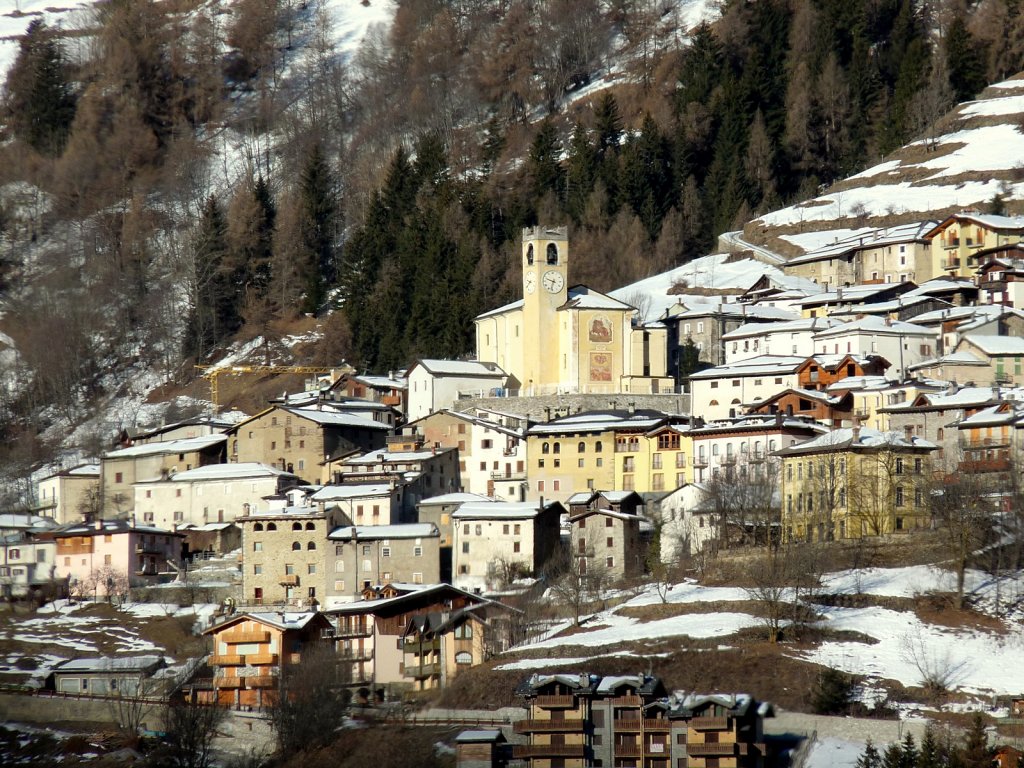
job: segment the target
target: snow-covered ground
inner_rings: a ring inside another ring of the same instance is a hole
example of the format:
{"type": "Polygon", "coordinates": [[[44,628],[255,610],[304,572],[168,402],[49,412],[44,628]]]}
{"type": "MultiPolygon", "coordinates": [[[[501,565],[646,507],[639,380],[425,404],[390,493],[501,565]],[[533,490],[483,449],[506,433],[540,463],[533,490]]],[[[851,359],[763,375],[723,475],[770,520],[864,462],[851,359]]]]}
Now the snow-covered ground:
{"type": "MultiPolygon", "coordinates": [[[[973,206],[989,201],[998,194],[1005,194],[1007,199],[1024,199],[1024,182],[1008,179],[1024,162],[1024,135],[1019,128],[1017,116],[1024,114],[1024,81],[1015,80],[995,84],[992,97],[960,105],[957,117],[963,122],[976,118],[1005,117],[1005,123],[965,128],[939,137],[936,149],[915,162],[888,160],[853,176],[851,180],[870,180],[870,184],[828,192],[815,198],[762,216],[754,225],[770,227],[806,224],[809,230],[815,228],[815,222],[840,221],[864,215],[873,216],[935,211],[973,206]],[[1001,172],[1003,178],[990,178],[950,183],[945,181],[962,174],[1001,172]],[[920,176],[922,171],[934,171],[917,180],[906,180],[909,173],[920,176]]],[[[910,148],[924,149],[925,141],[911,143],[910,148]]]]}
{"type": "MultiPolygon", "coordinates": [[[[860,608],[816,606],[822,626],[832,630],[854,632],[871,639],[867,642],[827,641],[811,651],[793,652],[794,657],[862,676],[870,689],[881,680],[896,680],[906,686],[921,686],[923,674],[948,671],[952,687],[977,695],[1017,693],[1024,688],[1024,629],[1015,612],[998,629],[954,628],[928,623],[912,612],[872,606],[860,608]]],[[[728,608],[728,604],[752,600],[745,589],[725,587],[703,587],[691,580],[673,586],[663,601],[654,586],[619,605],[588,617],[581,628],[567,635],[571,622],[552,627],[545,637],[519,648],[523,651],[564,647],[602,649],[603,655],[535,658],[505,663],[500,669],[530,669],[575,666],[600,657],[615,654],[614,646],[676,637],[725,639],[742,629],[757,626],[760,620],[748,613],[728,608]],[[676,605],[713,602],[726,604],[725,610],[678,615],[646,621],[624,615],[624,608],[658,605],[663,602],[676,605]]],[[[880,597],[911,598],[937,592],[948,593],[955,588],[955,575],[935,566],[915,566],[838,571],[824,575],[822,593],[874,595],[880,597]]],[[[1024,594],[1024,580],[1019,575],[998,583],[982,571],[967,571],[965,588],[983,609],[991,609],[996,588],[1002,591],[1004,608],[1009,597],[1024,594]]]]}

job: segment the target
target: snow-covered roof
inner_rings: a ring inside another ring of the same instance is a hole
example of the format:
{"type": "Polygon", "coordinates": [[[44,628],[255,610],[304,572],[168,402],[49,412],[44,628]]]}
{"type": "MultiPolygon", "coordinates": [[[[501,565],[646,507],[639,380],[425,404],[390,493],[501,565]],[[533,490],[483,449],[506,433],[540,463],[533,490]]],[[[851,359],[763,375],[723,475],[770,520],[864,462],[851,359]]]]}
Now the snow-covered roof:
{"type": "Polygon", "coordinates": [[[208,435],[169,441],[149,443],[118,449],[104,454],[104,459],[113,459],[128,458],[152,455],[187,453],[201,451],[225,442],[228,436],[224,434],[213,434],[208,435]]]}
{"type": "Polygon", "coordinates": [[[958,425],[959,429],[968,429],[986,426],[1014,424],[1022,418],[1022,413],[1013,408],[1005,408],[1003,404],[996,404],[982,410],[960,421],[958,425]]]}
{"type": "Polygon", "coordinates": [[[283,630],[298,630],[303,628],[319,614],[314,611],[308,612],[257,612],[238,614],[238,618],[249,618],[283,630]]]}
{"type": "Polygon", "coordinates": [[[859,319],[840,324],[832,328],[820,331],[814,335],[815,340],[841,337],[853,333],[886,334],[905,336],[912,335],[934,337],[937,332],[933,329],[924,327],[908,322],[883,318],[872,315],[868,315],[859,319]]]}
{"type": "MultiPolygon", "coordinates": [[[[454,519],[531,519],[536,517],[540,511],[539,502],[519,502],[490,501],[486,502],[468,502],[463,504],[450,515],[454,519]]],[[[545,509],[550,508],[558,502],[549,502],[545,504],[545,509]]]]}
{"type": "Polygon", "coordinates": [[[568,297],[566,302],[558,310],[578,309],[623,311],[631,311],[635,309],[631,305],[583,285],[577,285],[570,288],[567,293],[568,297]]]}
{"type": "Polygon", "coordinates": [[[902,311],[919,304],[926,303],[954,306],[950,303],[931,295],[912,295],[908,293],[887,301],[866,303],[846,308],[833,308],[830,312],[831,317],[840,318],[861,315],[882,315],[902,311]]]}
{"type": "Polygon", "coordinates": [[[881,375],[867,375],[859,376],[845,377],[827,386],[827,391],[831,392],[842,391],[859,391],[881,389],[885,389],[894,386],[894,382],[881,375]]]}
{"type": "Polygon", "coordinates": [[[959,365],[976,366],[987,365],[987,361],[968,351],[960,351],[938,357],[926,359],[916,364],[907,367],[907,371],[915,371],[942,365],[959,365]]]}
{"type": "Polygon", "coordinates": [[[840,321],[825,317],[816,317],[812,318],[801,318],[785,321],[764,323],[760,322],[747,323],[722,335],[722,340],[726,341],[754,337],[760,337],[772,334],[783,333],[792,333],[825,330],[840,324],[840,321]]]}
{"type": "Polygon", "coordinates": [[[171,536],[178,536],[177,532],[148,525],[133,524],[130,520],[116,519],[88,522],[77,522],[62,526],[54,531],[53,535],[58,538],[70,536],[87,536],[131,533],[152,534],[171,536]]]}
{"type": "Polygon", "coordinates": [[[925,233],[926,237],[933,237],[942,229],[955,221],[976,223],[989,230],[1024,230],[1024,216],[1009,216],[989,214],[983,214],[976,211],[962,211],[951,215],[925,233]]]}
{"type": "Polygon", "coordinates": [[[398,390],[407,389],[408,383],[406,377],[391,377],[384,375],[370,375],[359,375],[351,377],[354,380],[376,389],[393,389],[398,390]]]}
{"type": "Polygon", "coordinates": [[[836,428],[818,437],[778,450],[777,455],[789,455],[825,452],[834,450],[865,449],[887,447],[895,449],[917,450],[930,450],[938,447],[933,443],[917,436],[907,437],[904,433],[892,431],[885,432],[865,427],[859,428],[836,428]]]}
{"type": "Polygon", "coordinates": [[[627,411],[613,411],[594,411],[576,414],[547,422],[541,422],[531,426],[527,433],[531,435],[594,432],[603,432],[613,430],[649,430],[661,424],[669,415],[661,412],[649,410],[638,410],[631,414],[627,411]]]}
{"type": "Polygon", "coordinates": [[[155,655],[141,655],[137,656],[117,657],[100,657],[71,659],[58,664],[53,671],[58,674],[71,673],[96,673],[119,672],[127,673],[134,672],[143,673],[148,671],[152,668],[163,663],[163,657],[155,655]]]}
{"type": "Polygon", "coordinates": [[[219,481],[244,478],[297,477],[293,474],[276,468],[272,466],[254,462],[244,462],[242,463],[212,464],[176,473],[169,478],[173,482],[188,482],[219,481]]]}
{"type": "Polygon", "coordinates": [[[515,310],[521,310],[524,305],[524,300],[520,299],[476,316],[475,320],[479,321],[480,320],[515,310]]]}
{"type": "Polygon", "coordinates": [[[379,449],[347,458],[342,462],[346,465],[374,465],[419,462],[425,461],[444,452],[454,450],[450,448],[443,448],[436,451],[432,448],[428,450],[410,451],[390,451],[386,449],[379,449]]]}
{"type": "Polygon", "coordinates": [[[489,743],[501,741],[505,741],[504,735],[500,729],[481,729],[477,730],[466,730],[459,733],[454,740],[457,743],[489,743]]]}
{"type": "Polygon", "coordinates": [[[437,526],[432,523],[410,523],[408,524],[357,526],[340,526],[329,533],[328,538],[332,540],[350,540],[354,538],[359,540],[380,539],[405,539],[430,538],[440,536],[437,526]]]}
{"type": "Polygon", "coordinates": [[[310,500],[314,502],[340,501],[361,498],[386,497],[391,495],[394,489],[389,483],[363,483],[361,484],[339,485],[329,485],[324,487],[311,496],[310,500]]]}
{"type": "Polygon", "coordinates": [[[938,222],[934,220],[927,220],[922,222],[918,222],[877,229],[866,233],[862,232],[839,239],[832,243],[821,246],[790,260],[788,264],[802,264],[836,257],[861,250],[896,244],[922,241],[925,233],[934,227],[938,222]]]}
{"type": "Polygon", "coordinates": [[[971,279],[965,278],[957,278],[946,276],[940,276],[926,281],[904,295],[908,297],[915,296],[930,296],[953,291],[972,290],[976,290],[977,286],[971,279]]]}
{"type": "Polygon", "coordinates": [[[699,371],[691,375],[689,379],[719,379],[752,376],[779,374],[793,374],[808,358],[796,356],[761,355],[740,361],[699,371]]]}
{"type": "Polygon", "coordinates": [[[914,288],[913,284],[870,283],[827,289],[795,301],[795,304],[805,307],[826,304],[861,303],[866,303],[878,295],[898,288],[905,292],[914,288]],[[901,286],[906,286],[904,290],[901,286]]]}
{"type": "Polygon", "coordinates": [[[0,530],[38,530],[40,531],[49,530],[57,527],[57,523],[52,518],[30,514],[12,513],[0,513],[0,530]]]}
{"type": "Polygon", "coordinates": [[[475,377],[498,379],[506,378],[507,374],[495,363],[472,360],[465,361],[460,360],[420,359],[409,368],[409,376],[418,366],[434,376],[475,377]]]}
{"type": "Polygon", "coordinates": [[[86,463],[48,475],[44,480],[59,476],[84,477],[98,478],[101,473],[101,465],[97,463],[86,463]]]}
{"type": "Polygon", "coordinates": [[[489,501],[489,497],[483,495],[471,493],[456,492],[425,498],[419,501],[418,506],[442,505],[459,504],[468,502],[489,501]]]}
{"type": "Polygon", "coordinates": [[[984,335],[971,333],[964,336],[962,340],[973,345],[989,356],[1015,356],[1024,355],[1024,338],[1013,336],[984,335]]]}
{"type": "Polygon", "coordinates": [[[358,414],[324,408],[304,407],[286,407],[281,409],[300,418],[307,419],[323,426],[343,426],[357,428],[390,431],[390,426],[358,414]]]}

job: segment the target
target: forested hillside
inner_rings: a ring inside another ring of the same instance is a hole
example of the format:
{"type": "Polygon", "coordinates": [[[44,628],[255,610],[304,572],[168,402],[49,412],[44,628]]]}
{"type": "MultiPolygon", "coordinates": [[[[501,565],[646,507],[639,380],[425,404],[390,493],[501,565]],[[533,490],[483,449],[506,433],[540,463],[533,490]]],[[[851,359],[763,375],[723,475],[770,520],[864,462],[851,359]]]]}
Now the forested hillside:
{"type": "Polygon", "coordinates": [[[192,379],[192,363],[207,361],[233,339],[263,336],[267,357],[313,356],[378,370],[406,364],[413,355],[457,355],[469,351],[474,314],[518,296],[510,274],[519,229],[539,221],[571,223],[573,279],[606,290],[705,253],[716,235],[862,167],[912,138],[957,101],[1024,67],[1024,25],[1019,0],[940,4],[898,0],[728,0],[718,10],[699,2],[652,1],[364,0],[363,5],[327,0],[104,0],[78,18],[73,35],[33,20],[5,80],[0,151],[0,281],[5,374],[0,415],[3,473],[14,478],[49,457],[68,429],[144,373],[151,385],[192,379]],[[321,318],[322,340],[300,352],[278,342],[304,312],[321,318]],[[382,19],[355,48],[338,27],[359,13],[382,19]]]}

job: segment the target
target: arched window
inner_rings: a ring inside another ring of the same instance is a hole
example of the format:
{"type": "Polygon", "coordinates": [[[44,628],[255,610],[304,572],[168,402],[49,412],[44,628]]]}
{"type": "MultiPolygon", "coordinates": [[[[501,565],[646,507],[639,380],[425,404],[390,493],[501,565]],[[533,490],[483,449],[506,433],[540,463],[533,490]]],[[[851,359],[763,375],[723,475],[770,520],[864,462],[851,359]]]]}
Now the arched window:
{"type": "Polygon", "coordinates": [[[736,398],[734,398],[731,402],[731,404],[736,405],[741,403],[740,399],[736,398]]]}
{"type": "Polygon", "coordinates": [[[312,551],[312,550],[316,550],[316,543],[312,541],[311,541],[307,543],[307,545],[306,549],[312,551]]]}
{"type": "Polygon", "coordinates": [[[585,453],[586,446],[584,441],[579,441],[577,449],[579,454],[580,453],[585,453]]]}
{"type": "Polygon", "coordinates": [[[292,551],[300,551],[301,549],[301,543],[297,541],[293,541],[291,547],[292,551]]]}
{"type": "Polygon", "coordinates": [[[315,531],[315,524],[312,522],[307,522],[305,525],[305,529],[308,531],[315,531]]]}
{"type": "Polygon", "coordinates": [[[267,524],[267,526],[266,530],[269,531],[276,531],[277,529],[276,524],[271,522],[267,524]]]}
{"type": "Polygon", "coordinates": [[[719,404],[717,400],[711,400],[709,404],[711,406],[718,406],[719,404]]]}
{"type": "Polygon", "coordinates": [[[457,665],[472,665],[472,654],[468,652],[463,651],[456,654],[455,660],[457,665]]]}
{"type": "Polygon", "coordinates": [[[601,453],[603,448],[602,441],[596,441],[595,446],[595,452],[597,453],[601,453]]]}
{"type": "Polygon", "coordinates": [[[254,524],[254,531],[263,531],[264,529],[263,524],[258,522],[254,524]]]}
{"type": "Polygon", "coordinates": [[[553,243],[549,243],[546,250],[547,263],[550,265],[554,265],[558,264],[558,251],[557,246],[553,243]]]}
{"type": "Polygon", "coordinates": [[[301,531],[302,529],[302,524],[299,522],[294,522],[292,525],[292,530],[295,531],[301,531]]]}
{"type": "Polygon", "coordinates": [[[529,244],[527,250],[527,261],[528,265],[534,264],[534,248],[532,244],[529,244]]]}
{"type": "Polygon", "coordinates": [[[550,444],[546,442],[542,444],[542,454],[548,454],[550,451],[550,444]]]}
{"type": "Polygon", "coordinates": [[[718,456],[719,454],[719,445],[716,443],[712,445],[711,451],[711,455],[714,456],[718,456]]]}
{"type": "Polygon", "coordinates": [[[553,453],[556,454],[560,454],[560,443],[556,441],[553,445],[553,453]]]}

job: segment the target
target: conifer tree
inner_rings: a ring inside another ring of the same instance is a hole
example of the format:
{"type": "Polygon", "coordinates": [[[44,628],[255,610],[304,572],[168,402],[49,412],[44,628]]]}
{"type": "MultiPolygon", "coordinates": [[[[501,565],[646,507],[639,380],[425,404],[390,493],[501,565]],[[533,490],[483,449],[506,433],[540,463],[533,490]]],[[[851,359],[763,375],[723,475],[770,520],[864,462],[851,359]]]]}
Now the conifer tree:
{"type": "Polygon", "coordinates": [[[856,764],[856,768],[882,768],[882,759],[870,738],[867,739],[864,751],[857,760],[856,764]]]}
{"type": "Polygon", "coordinates": [[[20,43],[17,56],[7,76],[5,106],[13,132],[39,152],[51,155],[59,155],[65,144],[75,113],[75,100],[63,47],[42,19],[33,19],[20,43]]]}
{"type": "Polygon", "coordinates": [[[949,77],[957,101],[964,101],[974,98],[984,87],[986,82],[983,45],[972,36],[962,15],[958,14],[949,25],[945,40],[945,47],[949,77]]]}
{"type": "Polygon", "coordinates": [[[926,729],[922,739],[917,761],[917,768],[942,768],[943,762],[935,735],[934,729],[929,725],[926,729]]]}
{"type": "Polygon", "coordinates": [[[308,284],[302,310],[313,313],[323,303],[327,288],[336,280],[335,243],[339,227],[339,215],[335,180],[329,168],[320,143],[313,144],[308,154],[301,174],[300,195],[302,239],[304,257],[307,261],[305,273],[308,284]]]}
{"type": "Polygon", "coordinates": [[[548,192],[552,192],[558,199],[562,198],[564,188],[563,179],[563,172],[560,162],[560,157],[562,148],[556,128],[550,119],[546,119],[542,124],[530,148],[528,160],[528,170],[531,183],[530,188],[532,202],[538,201],[548,192]]]}
{"type": "Polygon", "coordinates": [[[990,768],[992,764],[992,752],[988,744],[988,739],[984,720],[980,712],[975,714],[965,735],[964,744],[960,754],[961,765],[965,768],[990,768]]]}
{"type": "Polygon", "coordinates": [[[185,339],[185,353],[199,359],[237,330],[240,324],[238,278],[227,262],[227,229],[224,217],[217,199],[211,195],[205,203],[192,245],[193,267],[191,304],[185,339]]]}
{"type": "Polygon", "coordinates": [[[576,122],[570,142],[566,173],[566,209],[576,223],[580,222],[595,181],[595,166],[597,154],[582,123],[576,122]]]}
{"type": "Polygon", "coordinates": [[[903,755],[903,750],[900,742],[893,742],[888,745],[882,757],[881,768],[904,768],[903,755]]]}

